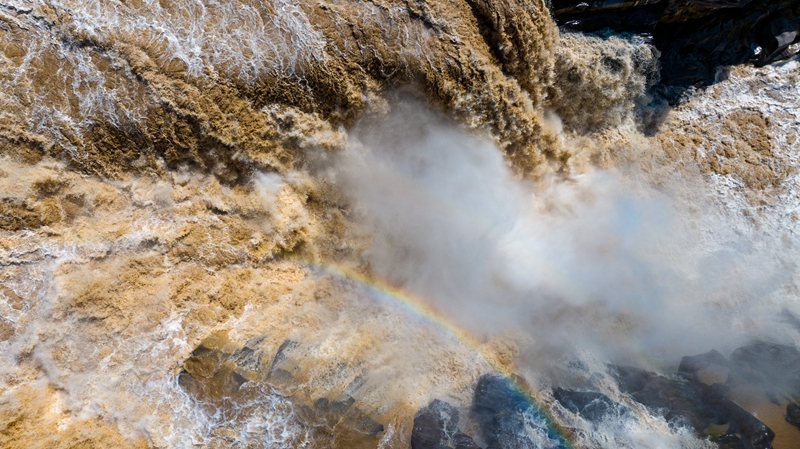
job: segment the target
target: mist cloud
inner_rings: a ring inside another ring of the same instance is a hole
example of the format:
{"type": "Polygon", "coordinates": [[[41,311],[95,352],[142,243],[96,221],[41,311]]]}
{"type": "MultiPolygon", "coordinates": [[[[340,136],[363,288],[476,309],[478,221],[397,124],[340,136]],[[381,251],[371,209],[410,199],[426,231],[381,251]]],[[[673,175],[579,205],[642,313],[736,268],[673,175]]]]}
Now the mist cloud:
{"type": "Polygon", "coordinates": [[[385,120],[362,123],[353,134],[353,142],[338,164],[337,181],[361,211],[373,234],[373,244],[363,255],[375,275],[426,299],[441,312],[478,334],[489,335],[510,331],[528,335],[532,342],[527,353],[589,351],[612,357],[674,358],[711,349],[732,347],[768,327],[763,316],[753,320],[757,304],[775,295],[790,279],[792,265],[773,259],[774,248],[755,235],[742,236],[713,213],[701,192],[694,192],[689,205],[665,189],[658,190],[616,171],[597,171],[534,183],[515,179],[494,143],[460,129],[437,114],[412,103],[400,103],[385,120]]]}

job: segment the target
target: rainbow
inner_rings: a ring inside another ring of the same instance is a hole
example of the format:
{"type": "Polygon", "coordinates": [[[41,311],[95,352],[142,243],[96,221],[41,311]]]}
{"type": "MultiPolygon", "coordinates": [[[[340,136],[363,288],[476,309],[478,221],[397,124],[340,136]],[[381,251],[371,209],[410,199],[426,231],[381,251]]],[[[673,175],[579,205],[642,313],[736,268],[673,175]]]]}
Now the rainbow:
{"type": "Polygon", "coordinates": [[[336,264],[305,261],[300,262],[311,268],[342,279],[355,283],[373,293],[379,297],[400,305],[421,318],[453,336],[463,344],[475,351],[492,367],[494,371],[508,380],[540,416],[544,418],[550,433],[556,436],[560,448],[567,449],[573,449],[569,433],[564,430],[549,413],[537,396],[536,392],[528,386],[526,382],[493,354],[485,349],[479,340],[432,307],[423,299],[383,281],[361,273],[353,269],[336,264]]]}

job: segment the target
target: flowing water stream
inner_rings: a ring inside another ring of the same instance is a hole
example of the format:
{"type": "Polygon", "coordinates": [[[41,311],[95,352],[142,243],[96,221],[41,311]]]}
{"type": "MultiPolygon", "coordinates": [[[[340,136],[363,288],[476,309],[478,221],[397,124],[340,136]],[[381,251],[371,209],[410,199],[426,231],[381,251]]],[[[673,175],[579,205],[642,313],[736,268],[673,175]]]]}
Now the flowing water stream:
{"type": "MultiPolygon", "coordinates": [[[[703,90],[690,90],[680,106],[653,102],[651,88],[658,79],[658,53],[645,36],[596,36],[559,32],[543,0],[120,0],[1,0],[0,5],[0,446],[6,448],[63,447],[408,448],[417,411],[439,398],[460,411],[459,429],[485,448],[488,443],[474,405],[476,385],[490,373],[509,380],[519,395],[521,427],[532,447],[621,448],[714,448],[714,428],[703,435],[646,407],[621,388],[609,364],[634,366],[672,376],[682,357],[717,350],[726,355],[753,340],[800,346],[797,231],[800,206],[800,61],[796,57],[762,67],[732,66],[727,78],[703,90]],[[563,406],[553,395],[557,387],[600,392],[628,411],[593,422],[563,406]]],[[[796,398],[740,389],[730,398],[776,431],[773,448],[797,449],[800,431],[782,420],[786,404],[796,398]]]]}

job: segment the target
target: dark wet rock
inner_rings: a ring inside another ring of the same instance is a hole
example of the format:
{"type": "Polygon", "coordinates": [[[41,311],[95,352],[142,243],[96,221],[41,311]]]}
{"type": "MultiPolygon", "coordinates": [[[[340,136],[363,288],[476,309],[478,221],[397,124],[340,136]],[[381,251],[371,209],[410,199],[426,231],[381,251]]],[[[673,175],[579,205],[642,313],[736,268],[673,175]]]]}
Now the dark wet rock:
{"type": "MultiPolygon", "coordinates": [[[[311,427],[330,435],[331,441],[330,447],[377,447],[380,438],[385,429],[384,425],[357,407],[352,406],[340,416],[334,412],[336,406],[329,409],[328,413],[317,413],[307,417],[303,420],[311,427]]],[[[345,406],[351,401],[342,401],[345,406]]]]}
{"type": "Polygon", "coordinates": [[[617,377],[621,390],[652,410],[662,413],[668,420],[689,425],[700,432],[711,425],[718,425],[726,423],[728,419],[728,414],[718,401],[723,398],[718,394],[712,388],[697,382],[670,379],[634,367],[617,367],[617,377]]]}
{"type": "Polygon", "coordinates": [[[485,440],[490,448],[534,449],[536,445],[525,434],[525,422],[523,414],[530,407],[525,398],[508,379],[494,375],[486,375],[481,377],[476,388],[473,401],[473,414],[479,424],[485,440]]]}
{"type": "Polygon", "coordinates": [[[352,395],[364,386],[366,382],[366,378],[363,373],[358,375],[345,387],[345,391],[347,394],[352,395]]]}
{"type": "Polygon", "coordinates": [[[475,442],[472,437],[462,433],[458,433],[454,435],[452,440],[455,449],[482,449],[475,442]]]}
{"type": "Polygon", "coordinates": [[[231,354],[230,359],[238,366],[253,371],[258,371],[263,362],[263,353],[254,349],[258,343],[257,341],[255,342],[250,342],[242,348],[238,349],[231,354]]]}
{"type": "Polygon", "coordinates": [[[342,415],[345,413],[351,408],[355,401],[352,397],[347,396],[346,398],[334,402],[330,405],[329,412],[332,413],[342,415]]]}
{"type": "Polygon", "coordinates": [[[226,365],[223,365],[210,376],[206,377],[195,376],[186,370],[181,371],[178,377],[178,382],[180,386],[192,396],[205,402],[214,404],[219,403],[235,395],[248,380],[240,373],[226,365]]]}
{"type": "Polygon", "coordinates": [[[287,359],[287,355],[291,353],[291,351],[298,347],[300,343],[293,341],[289,340],[285,340],[279,347],[276,353],[270,366],[269,372],[271,373],[279,367],[281,363],[287,359]]]}
{"type": "Polygon", "coordinates": [[[542,411],[534,406],[518,386],[507,377],[488,374],[479,379],[474,395],[472,409],[472,415],[479,425],[484,439],[488,445],[487,449],[533,449],[537,446],[528,435],[527,425],[537,421],[543,423],[534,431],[547,432],[549,438],[553,441],[563,443],[555,431],[546,424],[547,420],[542,411]]]}
{"type": "Polygon", "coordinates": [[[189,394],[205,403],[212,404],[216,407],[222,407],[238,394],[243,385],[256,376],[256,372],[234,362],[239,359],[243,362],[249,360],[241,350],[233,351],[228,346],[228,340],[225,332],[210,334],[193,350],[191,356],[184,362],[183,369],[178,377],[178,382],[189,394]]]}
{"type": "Polygon", "coordinates": [[[435,398],[428,407],[429,411],[435,416],[442,425],[445,432],[449,435],[453,434],[458,430],[459,416],[459,412],[457,408],[446,402],[435,398]]]}
{"type": "Polygon", "coordinates": [[[339,399],[332,401],[327,398],[319,398],[313,401],[311,405],[302,404],[299,409],[298,417],[310,427],[325,433],[330,432],[335,440],[331,447],[375,447],[381,433],[385,430],[384,425],[376,421],[367,413],[355,406],[355,399],[346,395],[339,399]]]}
{"type": "Polygon", "coordinates": [[[299,346],[299,343],[289,340],[285,340],[279,347],[267,372],[267,377],[272,383],[281,384],[286,384],[291,383],[293,377],[292,372],[292,367],[289,362],[291,353],[299,346]]]}
{"type": "MultiPolygon", "coordinates": [[[[305,411],[310,420],[322,423],[329,428],[332,428],[342,421],[347,419],[347,415],[354,407],[355,401],[351,396],[345,396],[335,401],[331,401],[326,398],[319,398],[313,401],[312,406],[305,411]]],[[[355,410],[356,417],[360,416],[360,411],[355,410]]]]}
{"type": "Polygon", "coordinates": [[[730,373],[731,363],[728,359],[716,350],[712,350],[708,352],[693,356],[686,356],[682,358],[677,373],[687,379],[701,382],[706,384],[723,383],[726,381],[730,373]]]}
{"type": "Polygon", "coordinates": [[[800,428],[800,405],[793,403],[788,403],[786,410],[785,420],[789,423],[799,428],[800,428]]]}
{"type": "Polygon", "coordinates": [[[464,449],[480,449],[471,437],[461,432],[458,427],[459,419],[459,413],[457,409],[447,402],[436,399],[426,407],[419,410],[414,419],[411,437],[411,449],[459,448],[464,449]]]}
{"type": "Polygon", "coordinates": [[[439,423],[436,417],[430,411],[416,415],[414,419],[411,437],[411,449],[428,449],[444,445],[447,439],[446,433],[439,423]]]}
{"type": "Polygon", "coordinates": [[[624,31],[640,33],[652,32],[668,3],[666,0],[645,0],[635,5],[631,1],[621,0],[551,0],[551,11],[561,27],[574,30],[588,32],[609,28],[624,31]]]}
{"type": "Polygon", "coordinates": [[[600,421],[606,417],[613,414],[619,414],[622,410],[620,406],[605,395],[601,393],[593,392],[581,392],[568,390],[559,388],[554,391],[554,397],[562,406],[587,420],[595,422],[600,421]]]}
{"type": "Polygon", "coordinates": [[[729,409],[731,414],[730,427],[728,433],[737,434],[745,444],[754,449],[772,449],[771,442],[775,437],[775,433],[762,422],[745,410],[734,403],[725,399],[725,403],[729,409]]]}
{"type": "Polygon", "coordinates": [[[715,349],[708,352],[693,356],[686,356],[682,358],[678,370],[678,372],[682,374],[691,376],[706,368],[718,366],[729,368],[730,361],[715,349]]]}
{"type": "Polygon", "coordinates": [[[370,417],[359,410],[356,409],[355,429],[361,432],[374,438],[379,433],[383,432],[384,428],[383,424],[377,422],[370,417]]]}
{"type": "MultiPolygon", "coordinates": [[[[786,52],[788,46],[800,39],[800,3],[795,0],[646,0],[639,2],[619,0],[552,0],[552,12],[561,28],[585,32],[597,32],[606,28],[618,32],[644,33],[652,35],[654,44],[661,53],[661,86],[682,88],[715,83],[719,78],[721,67],[749,62],[761,65],[789,56],[786,52]]],[[[676,89],[661,89],[662,95],[675,95],[676,89]]]]}
{"type": "Polygon", "coordinates": [[[763,342],[759,342],[737,348],[730,356],[734,366],[732,375],[728,382],[731,387],[742,384],[759,387],[766,392],[775,395],[785,395],[792,396],[800,394],[800,351],[795,347],[763,342]]]}
{"type": "Polygon", "coordinates": [[[661,52],[662,78],[665,83],[678,86],[707,85],[716,82],[719,67],[750,62],[765,64],[775,60],[790,43],[778,44],[775,33],[781,35],[783,29],[800,29],[797,20],[800,10],[791,0],[754,0],[741,7],[726,7],[714,8],[707,12],[688,14],[675,14],[670,21],[660,21],[654,32],[654,43],[661,52]]]}
{"type": "Polygon", "coordinates": [[[330,402],[327,398],[320,398],[314,401],[314,409],[317,413],[327,415],[333,417],[337,420],[341,418],[353,405],[355,401],[352,397],[348,396],[334,402],[330,402]]]}
{"type": "MultiPolygon", "coordinates": [[[[331,447],[375,447],[385,429],[384,425],[376,420],[375,416],[360,409],[351,393],[359,389],[364,383],[362,376],[357,376],[338,397],[323,397],[313,400],[303,395],[291,394],[304,379],[300,376],[303,354],[300,343],[289,340],[284,341],[274,353],[263,337],[251,340],[241,347],[230,341],[224,331],[210,335],[200,343],[184,363],[184,368],[178,376],[178,383],[207,413],[219,416],[221,422],[237,422],[248,419],[260,397],[276,393],[291,401],[297,420],[319,438],[331,438],[331,447]]],[[[441,410],[444,406],[437,403],[432,405],[434,410],[441,410]]]]}
{"type": "Polygon", "coordinates": [[[713,426],[727,425],[727,432],[716,439],[732,448],[737,447],[737,438],[746,448],[759,449],[771,449],[771,442],[775,436],[774,432],[762,422],[745,410],[724,396],[724,388],[720,385],[709,386],[690,378],[680,378],[672,379],[632,367],[616,367],[616,376],[621,390],[654,412],[662,415],[668,420],[677,424],[690,426],[701,436],[706,429],[713,426]]]}
{"type": "Polygon", "coordinates": [[[207,378],[211,377],[218,371],[222,364],[224,354],[217,350],[210,349],[201,344],[192,352],[192,356],[184,363],[184,370],[194,377],[207,378]]]}
{"type": "Polygon", "coordinates": [[[717,444],[720,449],[751,449],[738,435],[728,433],[721,436],[712,438],[711,441],[717,444]]]}

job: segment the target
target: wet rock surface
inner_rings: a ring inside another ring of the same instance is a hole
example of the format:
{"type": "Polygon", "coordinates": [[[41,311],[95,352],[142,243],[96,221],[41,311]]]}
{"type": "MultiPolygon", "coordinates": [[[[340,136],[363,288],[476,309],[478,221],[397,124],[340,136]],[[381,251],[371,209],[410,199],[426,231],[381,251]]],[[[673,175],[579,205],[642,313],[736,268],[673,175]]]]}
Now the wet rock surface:
{"type": "Polygon", "coordinates": [[[479,380],[475,390],[472,408],[473,418],[478,422],[483,438],[487,444],[487,449],[532,449],[540,446],[530,438],[529,427],[535,427],[538,433],[545,433],[555,446],[559,447],[559,438],[551,428],[543,416],[541,411],[536,408],[514,382],[506,377],[495,375],[484,375],[479,380]]]}
{"type": "MultiPolygon", "coordinates": [[[[675,375],[668,376],[629,366],[610,366],[609,371],[623,394],[673,425],[693,429],[698,438],[706,438],[724,449],[771,449],[776,433],[739,393],[758,393],[774,403],[785,404],[785,421],[800,429],[800,407],[797,403],[800,352],[795,347],[763,342],[756,342],[736,349],[728,358],[716,350],[682,358],[675,375]]],[[[376,417],[361,410],[357,401],[349,394],[311,399],[292,386],[303,382],[299,361],[305,349],[301,342],[286,339],[268,354],[257,339],[235,348],[223,334],[211,334],[192,353],[179,376],[179,385],[212,413],[221,413],[230,420],[240,419],[251,396],[282,391],[294,406],[296,415],[317,433],[327,433],[338,439],[336,447],[373,447],[387,428],[376,417]]],[[[543,440],[554,447],[564,447],[558,431],[525,391],[524,380],[486,373],[475,386],[472,403],[462,408],[440,399],[435,399],[414,414],[410,438],[410,449],[496,449],[500,448],[529,449],[542,447],[543,440]]],[[[598,424],[611,419],[623,419],[632,411],[627,399],[619,401],[597,391],[577,391],[556,387],[552,397],[567,410],[587,421],[598,424]]],[[[362,386],[356,378],[347,391],[358,391],[362,386]]]]}
{"type": "Polygon", "coordinates": [[[435,449],[444,448],[469,449],[480,449],[473,439],[461,431],[459,427],[459,412],[454,406],[437,398],[426,407],[420,410],[414,418],[410,444],[412,449],[435,449]]]}
{"type": "Polygon", "coordinates": [[[708,429],[717,426],[727,426],[727,430],[723,435],[713,438],[722,447],[734,447],[771,448],[770,442],[775,438],[774,432],[767,426],[745,410],[725,397],[725,388],[718,384],[710,386],[689,378],[668,378],[633,367],[616,367],[616,374],[621,391],[628,394],[635,400],[653,411],[661,414],[669,421],[681,425],[686,425],[694,429],[701,435],[708,429]]]}
{"type": "Polygon", "coordinates": [[[583,392],[567,390],[562,388],[557,388],[554,392],[554,398],[564,407],[589,421],[596,422],[600,421],[609,416],[618,415],[624,412],[624,408],[602,393],[592,392],[583,392]]]}
{"type": "Polygon", "coordinates": [[[774,395],[795,396],[800,394],[800,350],[794,347],[769,343],[759,342],[736,349],[731,356],[734,367],[733,376],[729,379],[728,384],[745,384],[754,385],[774,395]]]}
{"type": "MultiPolygon", "coordinates": [[[[676,88],[709,85],[726,75],[722,67],[749,62],[761,65],[792,55],[787,49],[800,38],[800,3],[790,0],[653,0],[639,2],[630,2],[619,0],[597,0],[586,2],[579,0],[552,0],[552,11],[559,25],[565,29],[586,32],[596,32],[607,28],[616,32],[646,33],[652,36],[654,45],[661,53],[661,86],[676,88]]],[[[679,95],[680,89],[664,89],[663,93],[673,100],[679,95]]]]}
{"type": "Polygon", "coordinates": [[[799,428],[800,428],[800,405],[795,403],[791,403],[787,405],[786,414],[785,418],[787,422],[799,428]]]}
{"type": "MultiPolygon", "coordinates": [[[[626,398],[621,400],[596,391],[577,391],[556,387],[552,397],[568,411],[595,425],[614,419],[623,419],[631,413],[630,399],[644,406],[653,414],[662,416],[671,426],[691,428],[699,438],[708,439],[723,449],[771,449],[777,436],[772,427],[763,421],[751,398],[756,394],[785,408],[784,421],[800,429],[800,408],[796,399],[800,390],[800,352],[795,347],[764,342],[755,342],[737,349],[728,357],[717,351],[683,357],[674,375],[662,375],[632,366],[609,366],[609,372],[626,398]]],[[[211,413],[221,414],[229,421],[241,420],[254,396],[278,392],[289,400],[297,417],[317,433],[326,433],[338,440],[334,447],[374,447],[387,429],[376,415],[364,412],[355,398],[346,392],[328,397],[312,398],[295,388],[304,381],[300,361],[306,348],[301,341],[285,340],[268,352],[259,338],[237,346],[232,344],[223,333],[208,335],[185,362],[177,380],[183,389],[211,413]]],[[[410,437],[410,449],[500,449],[530,449],[542,447],[543,441],[554,447],[566,447],[557,429],[526,392],[523,379],[485,373],[476,383],[471,404],[458,406],[436,398],[414,414],[410,437]]],[[[356,393],[362,386],[357,377],[346,389],[356,393]]]]}
{"type": "MultiPolygon", "coordinates": [[[[671,425],[692,428],[699,438],[708,438],[723,449],[765,449],[774,447],[795,447],[800,435],[794,427],[800,429],[800,406],[797,399],[800,394],[800,351],[795,347],[765,342],[755,342],[736,349],[728,358],[716,350],[696,355],[683,357],[674,376],[661,375],[632,366],[611,366],[610,371],[622,393],[632,400],[645,406],[653,413],[663,416],[671,425]]],[[[564,408],[587,421],[595,423],[628,413],[628,405],[622,404],[599,392],[555,388],[553,396],[564,408]]]]}
{"type": "Polygon", "coordinates": [[[543,413],[523,391],[516,381],[508,377],[495,374],[486,374],[480,378],[475,388],[473,400],[465,423],[460,422],[459,410],[451,404],[437,399],[418,411],[415,417],[411,438],[411,449],[442,449],[446,448],[465,449],[530,449],[542,447],[568,447],[554,429],[543,413]]]}
{"type": "MultiPolygon", "coordinates": [[[[269,413],[254,406],[260,398],[276,393],[289,399],[286,406],[292,407],[299,421],[304,423],[315,438],[328,437],[334,447],[374,447],[386,427],[355,406],[355,398],[345,394],[333,400],[323,397],[311,400],[302,394],[292,395],[299,382],[297,355],[292,353],[302,346],[294,340],[284,340],[270,358],[260,345],[260,339],[256,339],[241,347],[236,347],[230,343],[224,333],[210,335],[194,350],[178,376],[179,385],[209,413],[222,415],[223,422],[234,422],[246,420],[254,413],[269,413]]],[[[230,429],[219,427],[214,432],[224,437],[224,433],[230,429]]],[[[455,423],[459,419],[456,410],[455,423]]]]}

